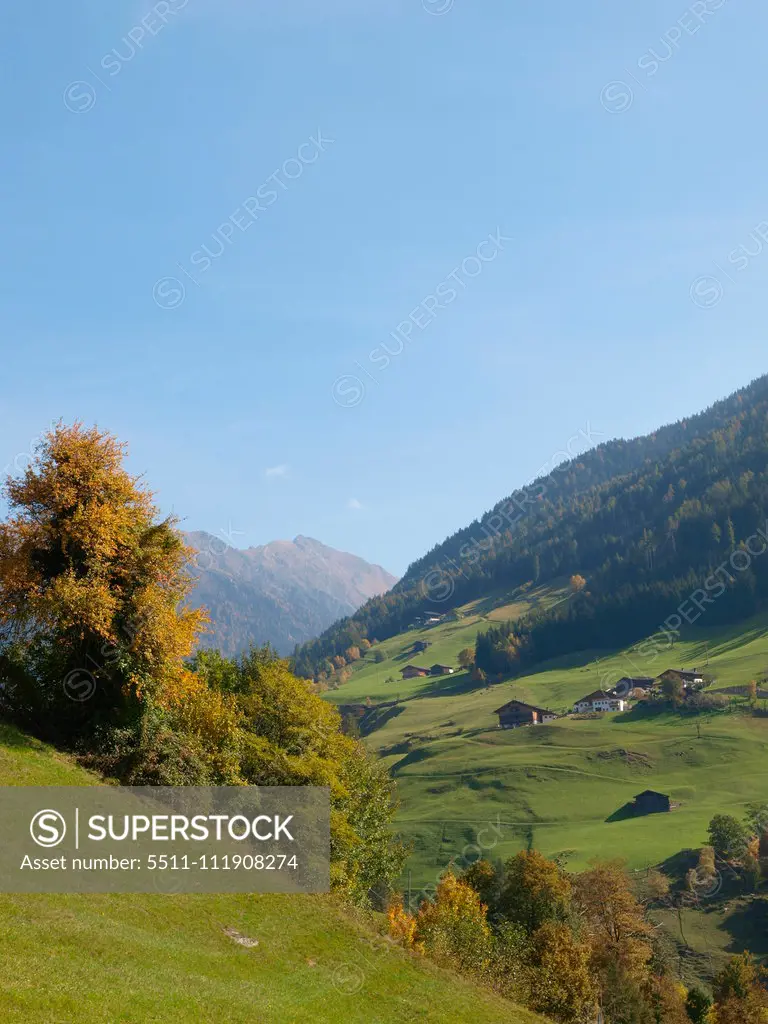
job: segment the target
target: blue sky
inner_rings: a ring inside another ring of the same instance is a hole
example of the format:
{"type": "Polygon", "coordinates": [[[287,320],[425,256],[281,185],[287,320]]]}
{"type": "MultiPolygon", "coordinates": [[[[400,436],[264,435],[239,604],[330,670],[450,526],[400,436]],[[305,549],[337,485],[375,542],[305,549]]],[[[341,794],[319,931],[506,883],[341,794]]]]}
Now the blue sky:
{"type": "Polygon", "coordinates": [[[507,0],[186,0],[155,3],[44,0],[6,11],[2,61],[3,173],[0,325],[3,342],[0,466],[22,464],[31,443],[53,419],[94,421],[130,443],[130,467],[145,474],[165,511],[242,546],[303,533],[402,572],[410,561],[529,479],[584,429],[597,440],[641,433],[700,409],[765,371],[765,285],[768,274],[768,146],[764,134],[766,6],[755,1],[512,4],[507,0]]]}

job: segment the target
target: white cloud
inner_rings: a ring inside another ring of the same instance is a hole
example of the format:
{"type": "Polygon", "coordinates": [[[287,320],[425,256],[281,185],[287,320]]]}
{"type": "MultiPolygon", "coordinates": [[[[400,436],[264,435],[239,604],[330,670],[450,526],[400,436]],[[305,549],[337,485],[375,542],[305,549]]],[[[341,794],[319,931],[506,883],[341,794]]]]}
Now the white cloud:
{"type": "Polygon", "coordinates": [[[276,466],[265,468],[264,474],[266,478],[275,478],[288,476],[289,470],[289,466],[286,464],[281,464],[276,466]]]}
{"type": "Polygon", "coordinates": [[[350,498],[347,504],[347,507],[352,510],[362,510],[364,507],[358,499],[354,498],[350,498]]]}

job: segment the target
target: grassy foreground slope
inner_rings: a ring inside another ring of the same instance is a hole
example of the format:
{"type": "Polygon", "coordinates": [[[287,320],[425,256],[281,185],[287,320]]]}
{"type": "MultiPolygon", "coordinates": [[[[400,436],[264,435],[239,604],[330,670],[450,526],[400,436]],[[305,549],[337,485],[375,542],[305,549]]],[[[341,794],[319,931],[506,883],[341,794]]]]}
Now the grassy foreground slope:
{"type": "MultiPolygon", "coordinates": [[[[416,1021],[455,1022],[478,1019],[509,1024],[532,1024],[543,1019],[515,1007],[462,980],[400,950],[376,933],[376,922],[342,910],[328,897],[248,896],[0,896],[0,1019],[5,1024],[142,1024],[155,1021],[164,1024],[263,1024],[416,1021]],[[235,941],[238,936],[258,940],[258,946],[246,948],[235,941]]],[[[63,756],[0,723],[0,785],[92,785],[99,781],[63,756]]]]}
{"type": "MultiPolygon", "coordinates": [[[[731,629],[695,630],[652,663],[631,652],[598,652],[550,663],[531,675],[488,687],[472,683],[467,675],[411,681],[418,689],[378,716],[367,716],[374,728],[365,741],[385,761],[397,782],[401,804],[398,823],[415,848],[409,863],[414,889],[433,883],[450,860],[474,859],[479,834],[484,832],[487,855],[505,858],[523,847],[534,846],[548,855],[563,854],[572,869],[581,869],[595,856],[622,856],[637,870],[661,862],[686,847],[699,847],[706,841],[708,821],[717,813],[741,813],[748,802],[768,800],[768,718],[751,717],[738,695],[729,711],[690,716],[667,712],[651,715],[611,714],[595,719],[564,718],[546,726],[501,732],[493,710],[514,697],[563,712],[606,679],[616,680],[627,673],[655,675],[668,667],[704,667],[715,676],[714,691],[744,686],[752,679],[764,679],[768,665],[768,621],[764,616],[731,629]],[[682,805],[670,814],[624,819],[617,813],[640,791],[651,788],[668,794],[682,805]]],[[[348,687],[358,693],[354,678],[329,696],[342,703],[348,687]]]]}

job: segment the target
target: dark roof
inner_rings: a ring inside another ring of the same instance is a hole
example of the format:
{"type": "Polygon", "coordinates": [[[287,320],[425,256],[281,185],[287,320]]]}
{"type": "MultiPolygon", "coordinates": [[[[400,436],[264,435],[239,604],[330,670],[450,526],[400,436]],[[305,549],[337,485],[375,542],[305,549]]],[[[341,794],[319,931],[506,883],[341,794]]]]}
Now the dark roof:
{"type": "Polygon", "coordinates": [[[410,664],[400,669],[401,673],[406,671],[410,669],[426,673],[428,674],[431,669],[420,666],[410,664]]]}
{"type": "Polygon", "coordinates": [[[574,702],[577,703],[575,704],[590,701],[612,699],[620,699],[609,693],[604,691],[598,690],[574,702]]]}
{"type": "Polygon", "coordinates": [[[651,684],[655,682],[655,677],[626,677],[626,676],[617,681],[620,683],[623,682],[627,682],[637,684],[651,684]]]}
{"type": "Polygon", "coordinates": [[[525,703],[521,701],[513,699],[492,713],[498,714],[514,706],[516,706],[540,713],[554,716],[555,712],[525,703]]]}
{"type": "Polygon", "coordinates": [[[439,668],[441,669],[450,670],[453,666],[437,663],[436,664],[432,666],[432,670],[439,668]]]}
{"type": "Polygon", "coordinates": [[[702,677],[702,672],[695,670],[671,669],[666,669],[664,674],[671,673],[679,676],[683,678],[693,679],[702,677]]]}
{"type": "Polygon", "coordinates": [[[650,790],[646,790],[639,794],[634,798],[636,800],[641,798],[650,796],[657,797],[661,797],[665,799],[670,799],[668,795],[656,791],[650,790]]]}

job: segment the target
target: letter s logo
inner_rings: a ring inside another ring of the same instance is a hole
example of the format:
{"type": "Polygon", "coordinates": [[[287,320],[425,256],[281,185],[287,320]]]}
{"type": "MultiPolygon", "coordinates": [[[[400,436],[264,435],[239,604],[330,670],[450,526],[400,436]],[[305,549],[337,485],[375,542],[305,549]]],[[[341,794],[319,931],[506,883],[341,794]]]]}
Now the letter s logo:
{"type": "Polygon", "coordinates": [[[30,826],[30,833],[36,844],[42,847],[49,848],[56,846],[63,841],[66,834],[66,823],[62,815],[54,810],[47,809],[39,812],[33,817],[30,826]]]}

